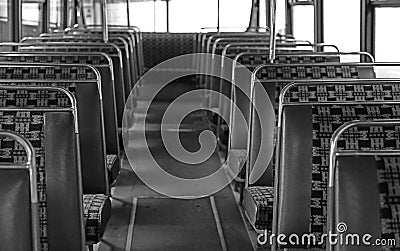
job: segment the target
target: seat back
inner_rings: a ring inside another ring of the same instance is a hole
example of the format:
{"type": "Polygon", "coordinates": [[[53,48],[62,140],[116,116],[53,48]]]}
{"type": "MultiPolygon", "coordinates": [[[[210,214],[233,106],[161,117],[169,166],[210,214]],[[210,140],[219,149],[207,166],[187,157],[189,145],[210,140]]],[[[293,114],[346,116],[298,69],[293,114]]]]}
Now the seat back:
{"type": "MultiPolygon", "coordinates": [[[[62,108],[52,109],[8,108],[0,108],[0,130],[9,130],[19,133],[31,143],[36,153],[36,163],[39,210],[40,240],[41,250],[84,250],[85,241],[83,223],[82,189],[81,185],[77,138],[77,126],[74,119],[74,109],[66,109],[62,108]]],[[[24,161],[18,144],[9,144],[8,151],[13,159],[20,161],[24,161]]],[[[57,95],[67,94],[56,89],[57,95]]]]}
{"type": "Polygon", "coordinates": [[[74,43],[52,42],[47,42],[49,43],[41,44],[36,43],[28,44],[29,43],[24,44],[19,47],[19,51],[28,52],[36,51],[37,52],[47,52],[70,53],[89,53],[93,52],[96,53],[101,52],[107,54],[112,60],[114,77],[115,99],[116,100],[117,118],[118,126],[121,127],[122,123],[123,112],[125,103],[125,86],[123,74],[122,56],[121,51],[117,46],[113,44],[95,43],[74,43]]]}
{"type": "Polygon", "coordinates": [[[36,180],[36,175],[35,154],[32,145],[22,136],[10,131],[0,131],[0,191],[1,197],[3,201],[0,205],[0,214],[5,217],[0,217],[0,250],[21,250],[38,251],[40,247],[39,242],[39,227],[38,202],[36,180]],[[20,157],[12,156],[9,151],[12,144],[19,144],[20,157]]]}
{"type": "MultiPolygon", "coordinates": [[[[226,51],[226,57],[233,60],[224,60],[222,69],[223,71],[222,76],[227,79],[231,79],[236,84],[241,84],[242,91],[246,90],[248,94],[250,90],[250,83],[251,77],[247,72],[253,71],[257,66],[268,63],[268,56],[262,53],[258,54],[238,54],[243,56],[237,56],[229,51],[226,51]],[[232,74],[234,68],[238,67],[236,66],[245,67],[237,71],[238,75],[236,76],[237,80],[232,79],[232,74]],[[251,55],[248,57],[244,59],[244,55],[251,55]]],[[[339,61],[339,57],[334,55],[314,54],[293,53],[287,52],[282,52],[277,54],[276,59],[276,63],[281,64],[315,63],[339,61]]],[[[241,102],[239,104],[233,103],[226,103],[223,99],[219,99],[219,106],[223,117],[228,118],[229,122],[231,120],[230,116],[236,111],[230,106],[234,104],[238,105],[241,111],[245,111],[249,109],[249,105],[241,102]]],[[[221,80],[219,92],[235,101],[235,97],[244,101],[243,97],[237,97],[244,94],[236,88],[236,90],[232,89],[231,84],[221,80]]],[[[236,149],[245,149],[246,143],[238,145],[233,144],[236,149]]],[[[235,132],[232,132],[233,135],[237,134],[236,130],[235,132]]],[[[232,121],[231,125],[233,125],[232,121]]]]}
{"type": "MultiPolygon", "coordinates": [[[[260,145],[269,146],[272,142],[267,142],[265,136],[263,142],[261,142],[262,134],[261,127],[261,123],[268,124],[268,121],[260,121],[260,115],[255,115],[258,113],[263,114],[267,112],[264,98],[260,94],[266,91],[268,94],[277,115],[277,102],[282,88],[291,81],[313,79],[341,79],[374,78],[374,70],[372,64],[334,63],[326,64],[285,64],[266,65],[258,67],[254,73],[260,84],[255,85],[253,89],[254,97],[253,102],[256,107],[262,108],[257,111],[253,109],[250,120],[253,126],[253,130],[248,132],[249,146],[249,161],[248,170],[256,176],[259,175],[258,171],[264,170],[265,165],[269,165],[266,173],[256,182],[250,177],[250,184],[261,185],[272,185],[273,181],[274,162],[265,163],[269,161],[260,158],[267,157],[260,153],[260,145]],[[259,156],[257,163],[256,162],[257,156],[259,156]]],[[[261,118],[268,118],[268,115],[261,118]]]]}
{"type": "MultiPolygon", "coordinates": [[[[101,96],[103,104],[105,133],[106,141],[106,150],[108,154],[120,155],[117,119],[115,101],[115,93],[111,59],[104,53],[75,53],[63,54],[51,52],[16,52],[14,53],[0,53],[0,61],[8,62],[29,63],[46,63],[77,64],[89,64],[95,67],[99,72],[101,76],[101,96]]],[[[86,81],[97,84],[97,81],[85,80],[86,81]]],[[[87,109],[92,106],[85,106],[80,109],[87,109]]]]}
{"type": "MultiPolygon", "coordinates": [[[[279,117],[279,134],[277,166],[276,171],[276,183],[277,191],[274,215],[276,222],[276,233],[290,233],[303,234],[310,233],[316,236],[318,241],[326,231],[329,154],[331,138],[334,132],[345,123],[354,120],[362,120],[400,118],[400,97],[397,92],[400,87],[400,81],[366,80],[352,81],[345,81],[329,83],[306,83],[289,85],[281,93],[281,113],[279,117]]],[[[383,142],[368,139],[362,140],[365,135],[361,132],[353,131],[341,142],[340,147],[356,149],[363,149],[371,144],[381,148],[383,142]]],[[[319,243],[311,243],[310,247],[322,247],[319,243]]]]}
{"type": "MultiPolygon", "coordinates": [[[[0,88],[4,96],[4,101],[1,105],[5,107],[15,107],[24,108],[28,107],[45,108],[70,107],[73,105],[65,96],[34,94],[35,86],[49,86],[65,88],[71,91],[77,100],[78,114],[78,127],[81,134],[79,141],[81,155],[84,156],[81,160],[82,170],[82,176],[84,192],[90,194],[109,194],[108,178],[106,166],[106,157],[105,134],[104,130],[102,106],[98,90],[99,86],[97,81],[90,80],[90,77],[86,78],[82,75],[78,78],[83,80],[74,80],[74,76],[66,71],[81,66],[61,65],[57,66],[15,65],[2,65],[0,70],[7,67],[8,75],[4,75],[0,74],[0,88]],[[61,80],[50,70],[55,68],[62,69],[64,73],[69,80],[61,80]],[[45,71],[47,69],[47,79],[43,80],[38,73],[41,70],[45,71]],[[24,80],[14,80],[24,70],[24,80]],[[11,87],[5,85],[18,85],[18,87],[11,87]],[[34,93],[29,96],[29,92],[34,93]]],[[[89,71],[88,74],[94,73],[89,71]]]]}
{"type": "Polygon", "coordinates": [[[123,39],[119,37],[109,36],[109,43],[104,43],[102,36],[91,35],[93,36],[74,35],[76,36],[62,36],[40,37],[32,37],[24,38],[22,41],[26,43],[34,43],[45,44],[49,42],[55,42],[78,43],[84,43],[89,47],[91,43],[102,44],[106,45],[111,44],[117,46],[120,50],[121,54],[122,70],[124,82],[124,87],[125,99],[127,99],[130,93],[132,80],[136,78],[136,73],[130,71],[132,70],[130,60],[131,54],[130,56],[129,44],[123,39]]]}
{"type": "MultiPolygon", "coordinates": [[[[399,173],[399,137],[392,137],[399,134],[400,120],[393,119],[387,120],[373,120],[365,121],[354,121],[346,123],[336,130],[332,138],[332,145],[330,153],[330,160],[328,194],[328,228],[334,233],[338,232],[333,226],[345,221],[352,231],[362,237],[366,232],[372,236],[371,244],[377,238],[387,240],[387,249],[399,248],[399,243],[388,241],[398,240],[400,236],[400,230],[398,226],[399,213],[397,209],[399,205],[399,193],[400,185],[398,177],[399,173]],[[350,140],[356,144],[345,144],[350,140]],[[356,134],[361,136],[352,139],[356,134]]],[[[338,245],[331,250],[355,250],[355,247],[338,245]]],[[[379,247],[375,249],[362,245],[366,250],[383,250],[379,247]]]]}

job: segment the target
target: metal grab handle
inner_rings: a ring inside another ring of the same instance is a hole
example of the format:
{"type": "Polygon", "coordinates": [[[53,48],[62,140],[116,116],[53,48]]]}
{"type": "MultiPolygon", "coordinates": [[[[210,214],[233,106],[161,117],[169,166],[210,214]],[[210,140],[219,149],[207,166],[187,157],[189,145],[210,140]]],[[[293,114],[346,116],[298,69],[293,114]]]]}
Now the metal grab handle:
{"type": "Polygon", "coordinates": [[[394,155],[400,155],[400,149],[396,150],[383,150],[367,151],[363,150],[355,151],[338,150],[338,142],[343,133],[352,128],[356,127],[379,126],[385,126],[396,125],[400,126],[400,119],[388,119],[384,120],[369,120],[363,121],[357,120],[345,123],[336,130],[332,136],[330,145],[329,168],[329,186],[331,189],[334,185],[334,173],[336,168],[335,164],[336,160],[336,156],[341,152],[347,152],[351,155],[394,155]]]}
{"type": "MultiPolygon", "coordinates": [[[[347,152],[349,153],[345,155],[372,156],[370,155],[379,156],[400,156],[400,149],[394,150],[359,151],[341,151],[337,149],[338,142],[342,134],[351,128],[358,127],[381,126],[400,126],[400,119],[391,119],[389,120],[373,120],[363,121],[357,120],[345,123],[336,130],[332,136],[330,145],[329,166],[329,173],[328,196],[328,202],[327,227],[332,233],[334,228],[334,219],[335,211],[334,207],[335,205],[335,201],[333,197],[335,177],[336,165],[336,158],[340,152],[344,153],[347,152]]],[[[333,250],[333,246],[329,245],[327,250],[332,251],[333,250]]]]}
{"type": "Polygon", "coordinates": [[[32,237],[32,246],[34,251],[40,251],[40,239],[39,232],[40,234],[39,213],[38,193],[37,188],[37,181],[35,151],[31,143],[21,135],[15,132],[10,131],[0,130],[0,137],[10,138],[15,141],[19,143],[24,149],[27,155],[27,160],[25,164],[29,171],[30,183],[30,188],[31,210],[31,221],[32,227],[31,225],[32,237]]]}
{"type": "Polygon", "coordinates": [[[339,48],[335,45],[331,44],[320,43],[316,43],[315,45],[314,43],[315,50],[318,48],[330,47],[334,48],[337,52],[340,52],[339,48]]]}

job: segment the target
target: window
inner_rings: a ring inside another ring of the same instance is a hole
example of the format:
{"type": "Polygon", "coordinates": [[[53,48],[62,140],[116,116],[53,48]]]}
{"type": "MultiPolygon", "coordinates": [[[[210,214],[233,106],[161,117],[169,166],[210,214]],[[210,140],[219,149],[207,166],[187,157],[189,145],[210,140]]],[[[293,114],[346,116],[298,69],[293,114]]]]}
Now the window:
{"type": "Polygon", "coordinates": [[[130,5],[130,21],[132,25],[139,27],[141,31],[148,32],[167,32],[167,18],[166,9],[167,9],[165,1],[144,1],[142,2],[132,2],[130,5]]]}
{"type": "MultiPolygon", "coordinates": [[[[218,0],[171,0],[169,4],[170,4],[170,32],[199,32],[201,28],[208,27],[217,27],[218,23],[218,0]]],[[[240,0],[229,0],[232,1],[242,1],[240,0]]]]}
{"type": "Polygon", "coordinates": [[[376,23],[375,30],[375,57],[376,61],[385,62],[400,62],[400,49],[398,41],[400,40],[400,31],[396,28],[396,24],[400,23],[400,8],[386,8],[380,7],[375,9],[375,19],[376,23]]]}
{"type": "Polygon", "coordinates": [[[13,0],[0,0],[0,42],[11,41],[12,39],[12,23],[10,18],[11,1],[13,0]]]}
{"type": "MultiPolygon", "coordinates": [[[[276,12],[276,32],[281,34],[285,34],[286,30],[286,18],[285,1],[277,1],[276,12]]],[[[269,17],[269,12],[267,15],[266,10],[266,8],[265,1],[261,1],[260,4],[261,13],[260,14],[260,26],[262,27],[266,27],[267,25],[267,17],[269,17]]],[[[248,16],[243,17],[246,18],[248,25],[250,15],[250,11],[248,15],[248,16]]]]}
{"type": "Polygon", "coordinates": [[[296,39],[303,40],[307,40],[311,42],[315,41],[314,40],[314,6],[312,5],[294,5],[293,8],[293,34],[296,39]]]}
{"type": "Polygon", "coordinates": [[[249,23],[249,19],[251,11],[251,1],[245,0],[220,0],[220,27],[227,27],[238,28],[237,31],[245,31],[249,23]]]}
{"type": "Polygon", "coordinates": [[[22,37],[29,36],[37,36],[43,32],[42,30],[43,26],[42,27],[43,13],[43,1],[23,1],[22,4],[22,37]]]}
{"type": "Polygon", "coordinates": [[[63,23],[62,25],[63,19],[63,0],[51,0],[49,1],[50,11],[50,29],[54,30],[55,29],[62,29],[63,27],[63,23]]]}
{"type": "Polygon", "coordinates": [[[111,25],[127,26],[128,22],[127,13],[127,1],[123,2],[114,0],[108,0],[107,3],[107,12],[108,24],[111,25]]]}
{"type": "MultiPolygon", "coordinates": [[[[342,52],[355,52],[360,51],[360,1],[338,0],[324,0],[324,43],[336,45],[342,52]],[[340,13],[340,18],[338,18],[338,13],[340,13]]],[[[352,57],[347,56],[341,60],[344,61],[359,61],[360,59],[358,56],[352,57]]]]}

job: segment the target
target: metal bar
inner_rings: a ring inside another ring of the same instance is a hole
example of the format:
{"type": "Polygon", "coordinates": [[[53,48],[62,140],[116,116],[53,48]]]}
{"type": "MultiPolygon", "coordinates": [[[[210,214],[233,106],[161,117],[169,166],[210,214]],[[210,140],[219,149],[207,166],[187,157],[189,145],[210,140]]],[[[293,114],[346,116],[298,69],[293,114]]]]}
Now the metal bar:
{"type": "MultiPolygon", "coordinates": [[[[314,44],[319,44],[324,43],[324,24],[323,5],[323,1],[321,0],[315,0],[314,5],[314,44]]],[[[316,48],[316,51],[323,51],[323,49],[321,48],[316,48]]]]}
{"type": "Polygon", "coordinates": [[[293,10],[292,5],[291,5],[287,2],[290,0],[286,0],[285,2],[286,20],[285,28],[286,30],[286,34],[293,34],[293,10]]]}
{"type": "Polygon", "coordinates": [[[167,23],[167,32],[169,32],[170,22],[169,23],[170,19],[170,15],[169,2],[171,0],[166,0],[166,15],[167,21],[166,19],[167,23]]]}
{"type": "Polygon", "coordinates": [[[11,16],[12,24],[13,28],[11,32],[12,34],[12,41],[15,42],[19,42],[22,36],[22,0],[18,0],[16,1],[10,1],[11,3],[11,16]]]}
{"type": "Polygon", "coordinates": [[[47,0],[43,3],[43,12],[42,17],[43,15],[42,22],[42,32],[45,33],[49,32],[50,24],[50,2],[51,1],[47,0]]]}
{"type": "MultiPolygon", "coordinates": [[[[361,16],[360,29],[361,33],[360,46],[360,51],[364,51],[369,53],[375,57],[374,39],[375,35],[375,21],[374,23],[375,10],[374,6],[371,5],[371,1],[369,0],[362,0],[361,3],[361,16]]],[[[369,62],[367,58],[363,57],[362,60],[364,62],[369,62]]]]}
{"type": "Polygon", "coordinates": [[[276,1],[278,0],[271,0],[270,3],[270,21],[271,25],[270,30],[270,40],[269,53],[269,57],[270,63],[274,63],[276,51],[276,1]]]}
{"type": "MultiPolygon", "coordinates": [[[[352,127],[371,126],[397,125],[400,126],[400,120],[396,119],[397,120],[383,120],[361,121],[358,120],[350,122],[344,124],[336,130],[332,136],[331,141],[330,153],[329,172],[329,182],[328,187],[334,187],[334,172],[336,167],[335,165],[337,153],[340,151],[336,148],[341,135],[346,131],[352,127]]],[[[363,151],[359,150],[357,154],[358,155],[400,155],[400,150],[386,150],[378,151],[374,150],[367,154],[367,151],[363,151]],[[361,152],[365,152],[364,154],[361,152]]],[[[341,155],[345,155],[346,150],[341,150],[341,155]]],[[[389,102],[392,103],[399,103],[399,101],[395,102],[389,102]]],[[[355,154],[355,152],[352,153],[355,154]]]]}
{"type": "MultiPolygon", "coordinates": [[[[220,32],[220,0],[218,0],[217,3],[217,9],[218,13],[217,20],[217,32],[220,32]]],[[[167,1],[168,3],[168,0],[167,1]]]]}
{"type": "Polygon", "coordinates": [[[259,30],[260,22],[259,23],[260,15],[260,0],[253,0],[252,3],[251,13],[250,18],[249,25],[246,31],[249,32],[256,32],[259,30]]]}
{"type": "Polygon", "coordinates": [[[26,167],[27,167],[29,171],[30,183],[30,189],[31,211],[31,219],[32,243],[33,251],[39,251],[40,247],[40,238],[39,234],[40,232],[40,228],[38,210],[39,207],[38,202],[37,181],[35,152],[33,147],[31,143],[21,135],[14,132],[8,131],[1,131],[0,134],[3,137],[7,137],[11,138],[19,143],[24,148],[27,155],[26,167]]]}
{"type": "Polygon", "coordinates": [[[104,42],[107,43],[109,39],[108,32],[108,26],[107,9],[107,0],[102,0],[102,17],[103,37],[104,42]]]}
{"type": "Polygon", "coordinates": [[[129,28],[131,26],[130,15],[130,0],[126,0],[127,4],[127,27],[129,28]]]}
{"type": "Polygon", "coordinates": [[[62,5],[63,6],[62,11],[62,22],[61,26],[63,30],[64,29],[68,27],[68,18],[69,14],[68,16],[69,10],[69,0],[63,0],[62,5]]]}

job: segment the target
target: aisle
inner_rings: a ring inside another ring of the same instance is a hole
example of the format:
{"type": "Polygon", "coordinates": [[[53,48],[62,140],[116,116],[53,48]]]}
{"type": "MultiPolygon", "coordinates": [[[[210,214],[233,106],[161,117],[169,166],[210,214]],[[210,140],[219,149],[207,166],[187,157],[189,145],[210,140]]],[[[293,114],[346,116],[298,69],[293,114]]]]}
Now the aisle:
{"type": "MultiPolygon", "coordinates": [[[[139,251],[184,251],[188,250],[233,251],[251,251],[253,248],[230,186],[209,197],[193,200],[172,199],[155,192],[140,181],[133,172],[127,160],[124,158],[124,167],[117,185],[113,190],[113,214],[111,221],[99,250],[104,251],[114,250],[139,251]]],[[[136,155],[134,166],[141,168],[148,168],[151,163],[147,159],[142,158],[145,144],[135,137],[144,129],[144,120],[146,116],[146,140],[151,152],[161,167],[168,172],[183,178],[197,178],[206,176],[216,171],[221,165],[218,155],[214,153],[206,162],[195,165],[190,165],[177,161],[169,155],[162,142],[160,131],[160,124],[163,113],[172,98],[178,94],[176,90],[186,91],[191,87],[186,83],[175,83],[174,88],[168,89],[151,105],[150,111],[145,117],[143,107],[150,101],[146,100],[146,90],[142,91],[142,96],[138,103],[135,126],[131,130],[131,139],[127,153],[136,155]]],[[[181,136],[182,144],[188,151],[195,151],[199,149],[198,136],[206,125],[194,114],[183,121],[181,136]]],[[[197,100],[185,100],[179,107],[188,106],[201,107],[201,97],[197,100]]],[[[181,191],[183,197],[186,191],[181,191]]]]}

